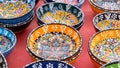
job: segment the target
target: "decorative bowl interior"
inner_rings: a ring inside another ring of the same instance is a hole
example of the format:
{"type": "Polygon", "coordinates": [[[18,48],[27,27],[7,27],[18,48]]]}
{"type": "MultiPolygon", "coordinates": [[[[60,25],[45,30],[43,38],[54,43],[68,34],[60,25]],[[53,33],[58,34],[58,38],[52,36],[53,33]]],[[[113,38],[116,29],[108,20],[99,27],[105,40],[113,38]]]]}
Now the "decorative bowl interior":
{"type": "Polygon", "coordinates": [[[84,0],[43,0],[46,2],[59,2],[69,4],[76,6],[81,7],[84,2],[84,0]]]}
{"type": "Polygon", "coordinates": [[[108,10],[112,10],[117,11],[115,10],[120,10],[120,0],[91,0],[91,1],[94,5],[95,6],[96,6],[101,9],[108,10]]]}
{"type": "Polygon", "coordinates": [[[52,60],[47,60],[45,61],[39,61],[31,63],[25,66],[24,68],[29,68],[36,67],[47,68],[51,67],[49,68],[74,68],[74,67],[66,63],[60,61],[52,60]]]}
{"type": "Polygon", "coordinates": [[[99,30],[113,29],[120,29],[120,13],[112,12],[106,12],[98,14],[93,18],[93,23],[95,27],[99,30]]]}
{"type": "Polygon", "coordinates": [[[114,61],[116,62],[111,62],[104,65],[99,68],[120,68],[120,61],[114,61]]]}
{"type": "Polygon", "coordinates": [[[106,63],[120,60],[120,44],[119,46],[120,42],[120,30],[118,29],[111,29],[107,30],[101,31],[97,33],[94,35],[93,36],[90,40],[89,43],[89,53],[92,58],[99,64],[101,64],[101,65],[106,63]]]}
{"type": "Polygon", "coordinates": [[[0,68],[8,68],[6,60],[3,54],[1,52],[0,54],[0,68]]]}
{"type": "Polygon", "coordinates": [[[74,6],[69,4],[61,3],[51,2],[53,3],[47,3],[39,7],[36,12],[37,17],[38,21],[39,26],[40,25],[43,24],[56,23],[60,23],[75,27],[76,28],[80,27],[83,23],[83,20],[84,16],[82,11],[78,8],[74,6]]]}
{"type": "Polygon", "coordinates": [[[58,24],[52,23],[54,24],[49,24],[41,26],[33,30],[29,35],[27,41],[27,48],[28,52],[31,52],[29,53],[33,55],[31,56],[35,56],[33,57],[38,59],[45,60],[61,60],[66,61],[66,59],[69,63],[69,57],[71,60],[71,56],[72,58],[77,52],[81,53],[79,52],[81,49],[82,40],[78,32],[73,28],[69,26],[62,24],[58,24]]]}
{"type": "Polygon", "coordinates": [[[14,47],[16,43],[16,37],[14,33],[10,30],[6,28],[0,27],[0,51],[4,54],[2,55],[7,56],[14,47]]]}

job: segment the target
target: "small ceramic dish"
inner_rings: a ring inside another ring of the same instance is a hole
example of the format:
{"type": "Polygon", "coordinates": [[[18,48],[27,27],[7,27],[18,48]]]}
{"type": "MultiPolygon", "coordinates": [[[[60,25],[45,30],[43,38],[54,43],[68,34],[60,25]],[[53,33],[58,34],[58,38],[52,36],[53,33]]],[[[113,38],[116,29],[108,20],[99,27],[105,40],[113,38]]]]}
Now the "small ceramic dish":
{"type": "Polygon", "coordinates": [[[44,0],[45,3],[50,2],[57,2],[69,4],[79,7],[81,7],[84,2],[84,0],[44,0]]]}
{"type": "Polygon", "coordinates": [[[89,42],[89,50],[88,48],[89,54],[92,60],[94,60],[94,63],[96,63],[100,65],[104,65],[103,64],[111,62],[120,60],[120,44],[119,46],[120,42],[120,29],[107,29],[109,30],[104,30],[99,32],[92,36],[89,42]]]}
{"type": "Polygon", "coordinates": [[[41,26],[33,30],[29,35],[27,39],[27,50],[31,56],[35,58],[35,59],[44,60],[58,60],[62,61],[71,62],[75,60],[78,56],[81,50],[82,43],[82,39],[79,33],[78,32],[78,31],[71,27],[64,24],[56,23],[51,23],[53,24],[49,24],[41,26]]]}
{"type": "Polygon", "coordinates": [[[120,68],[120,61],[114,61],[116,62],[111,62],[104,65],[99,68],[120,68]]]}
{"type": "Polygon", "coordinates": [[[84,18],[84,15],[82,11],[78,8],[74,6],[69,4],[62,3],[50,2],[52,3],[47,3],[39,7],[36,12],[38,25],[48,24],[53,23],[60,23],[68,25],[73,27],[77,29],[79,29],[80,26],[82,26],[84,18]]]}
{"type": "Polygon", "coordinates": [[[111,11],[120,12],[120,1],[118,0],[89,0],[89,2],[91,6],[91,7],[95,13],[99,13],[103,12],[107,11],[105,12],[111,11]]]}
{"type": "Polygon", "coordinates": [[[8,66],[5,58],[3,54],[1,52],[0,55],[0,68],[8,68],[8,66]]]}
{"type": "Polygon", "coordinates": [[[33,0],[18,0],[20,1],[16,0],[0,0],[0,22],[4,24],[14,24],[25,21],[28,17],[32,14],[35,3],[35,1],[33,0]]]}
{"type": "Polygon", "coordinates": [[[17,23],[18,24],[6,24],[0,23],[0,27],[4,27],[9,29],[16,33],[18,33],[26,29],[29,25],[34,17],[34,11],[31,16],[27,17],[29,18],[25,20],[25,21],[17,23]]]}
{"type": "Polygon", "coordinates": [[[68,64],[64,62],[53,60],[47,60],[43,61],[39,61],[31,63],[25,66],[24,68],[32,68],[34,67],[39,68],[37,67],[46,68],[50,68],[48,67],[55,68],[75,68],[73,66],[68,64]]]}
{"type": "Polygon", "coordinates": [[[10,30],[6,28],[0,27],[0,48],[1,54],[2,52],[4,56],[6,56],[11,52],[14,47],[16,43],[16,35],[10,30]]]}
{"type": "Polygon", "coordinates": [[[120,29],[120,17],[119,19],[120,13],[112,12],[105,12],[103,13],[97,14],[93,19],[93,23],[96,29],[99,30],[113,29],[120,29]]]}

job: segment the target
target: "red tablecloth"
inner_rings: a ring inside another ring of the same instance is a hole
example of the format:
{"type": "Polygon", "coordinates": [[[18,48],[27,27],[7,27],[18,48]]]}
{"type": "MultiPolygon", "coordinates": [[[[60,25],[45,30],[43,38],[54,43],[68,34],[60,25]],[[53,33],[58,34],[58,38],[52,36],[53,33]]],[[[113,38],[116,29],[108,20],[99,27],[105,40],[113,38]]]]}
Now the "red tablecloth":
{"type": "MultiPolygon", "coordinates": [[[[88,52],[88,42],[90,38],[95,32],[94,25],[93,27],[92,20],[95,15],[93,11],[92,11],[88,2],[88,0],[85,0],[85,1],[81,8],[84,13],[85,18],[84,19],[84,24],[80,30],[79,31],[82,37],[83,42],[82,47],[82,51],[80,55],[74,63],[71,64],[76,68],[97,68],[93,66],[95,65],[90,61],[90,58],[88,52]]],[[[25,31],[16,34],[17,38],[17,42],[15,47],[12,52],[8,55],[7,59],[8,65],[9,68],[23,68],[23,66],[27,64],[32,62],[33,61],[31,57],[29,55],[26,50],[26,42],[28,34],[36,27],[37,27],[36,20],[36,15],[27,29],[25,29],[25,31]]],[[[35,12],[36,10],[43,2],[43,0],[39,0],[38,4],[35,6],[35,12]]]]}

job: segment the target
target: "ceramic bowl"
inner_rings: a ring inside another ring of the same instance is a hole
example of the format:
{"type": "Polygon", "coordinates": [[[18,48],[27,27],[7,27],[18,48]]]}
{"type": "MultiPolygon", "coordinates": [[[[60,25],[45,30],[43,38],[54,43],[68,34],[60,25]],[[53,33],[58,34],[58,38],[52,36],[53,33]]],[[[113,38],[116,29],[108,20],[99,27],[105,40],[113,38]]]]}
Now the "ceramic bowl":
{"type": "Polygon", "coordinates": [[[14,33],[10,30],[6,28],[0,27],[0,51],[4,54],[2,55],[6,56],[11,52],[14,47],[16,43],[16,37],[14,33]]]}
{"type": "Polygon", "coordinates": [[[112,12],[106,12],[98,14],[93,18],[93,23],[96,29],[102,31],[100,30],[113,29],[120,29],[120,20],[119,16],[120,18],[120,13],[112,12]]]}
{"type": "Polygon", "coordinates": [[[32,15],[29,16],[25,21],[14,24],[6,24],[0,23],[0,27],[4,27],[9,29],[13,31],[14,33],[18,33],[24,30],[29,26],[31,22],[34,17],[34,13],[33,11],[32,15]]]}
{"type": "Polygon", "coordinates": [[[84,16],[83,12],[78,8],[74,6],[69,4],[61,3],[51,2],[53,3],[47,3],[39,7],[36,12],[38,25],[46,24],[55,23],[60,23],[68,25],[73,27],[77,29],[79,29],[80,25],[81,27],[83,23],[84,16]]]}
{"type": "Polygon", "coordinates": [[[32,14],[35,3],[35,1],[33,0],[18,0],[20,1],[16,0],[0,0],[0,22],[6,24],[14,24],[25,21],[28,17],[32,14]]]}
{"type": "Polygon", "coordinates": [[[120,12],[120,1],[118,0],[89,0],[89,2],[91,6],[91,7],[95,13],[98,13],[111,11],[120,12]]]}
{"type": "Polygon", "coordinates": [[[104,65],[99,68],[120,68],[120,61],[114,61],[116,62],[111,62],[104,65]]]}
{"type": "Polygon", "coordinates": [[[68,64],[64,62],[53,60],[47,60],[45,61],[39,61],[31,63],[25,66],[24,68],[28,68],[37,67],[46,68],[50,67],[55,68],[75,68],[73,66],[68,64]]]}
{"type": "Polygon", "coordinates": [[[120,48],[120,44],[119,46],[120,40],[120,29],[107,29],[109,30],[105,30],[98,32],[92,36],[89,42],[89,50],[88,48],[89,54],[92,60],[94,60],[94,63],[96,63],[100,65],[104,65],[103,64],[111,62],[120,60],[120,50],[119,52],[120,48]]]}
{"type": "Polygon", "coordinates": [[[1,52],[0,55],[0,68],[8,68],[8,66],[5,58],[3,54],[1,52]]]}
{"type": "Polygon", "coordinates": [[[84,2],[84,0],[44,0],[45,3],[50,2],[57,2],[69,4],[79,7],[81,7],[84,2]]]}
{"type": "Polygon", "coordinates": [[[35,59],[42,60],[58,60],[62,61],[71,62],[75,60],[78,56],[81,50],[82,43],[82,39],[79,33],[78,32],[78,31],[71,27],[64,24],[54,23],[50,24],[48,24],[46,25],[40,26],[33,30],[29,35],[27,39],[27,50],[31,56],[35,58],[35,59]]]}

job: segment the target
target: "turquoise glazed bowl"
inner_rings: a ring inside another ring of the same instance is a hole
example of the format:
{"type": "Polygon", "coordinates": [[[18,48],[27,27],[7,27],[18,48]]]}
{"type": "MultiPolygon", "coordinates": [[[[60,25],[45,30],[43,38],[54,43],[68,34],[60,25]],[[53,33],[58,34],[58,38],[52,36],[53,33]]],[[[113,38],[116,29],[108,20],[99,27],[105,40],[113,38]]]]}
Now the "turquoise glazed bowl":
{"type": "Polygon", "coordinates": [[[78,8],[74,6],[69,4],[62,3],[50,2],[52,3],[47,3],[39,7],[36,12],[37,17],[37,21],[38,25],[48,24],[53,23],[60,23],[65,24],[69,26],[71,26],[77,29],[78,29],[83,25],[84,15],[82,11],[78,8]]]}
{"type": "Polygon", "coordinates": [[[34,68],[32,67],[40,68],[38,67],[45,68],[50,68],[48,67],[55,68],[74,68],[74,67],[66,63],[60,61],[52,60],[48,60],[44,61],[39,61],[31,63],[25,66],[24,68],[34,68]]]}
{"type": "Polygon", "coordinates": [[[1,54],[2,52],[4,56],[6,56],[11,52],[14,47],[16,43],[16,37],[14,33],[10,30],[6,28],[0,27],[0,48],[1,54]]]}
{"type": "Polygon", "coordinates": [[[81,7],[85,0],[44,0],[45,3],[50,2],[60,2],[73,5],[79,7],[81,7]]]}
{"type": "Polygon", "coordinates": [[[0,22],[4,24],[14,24],[25,21],[28,17],[29,18],[30,15],[32,15],[34,6],[35,4],[35,0],[0,0],[0,22]]]}

